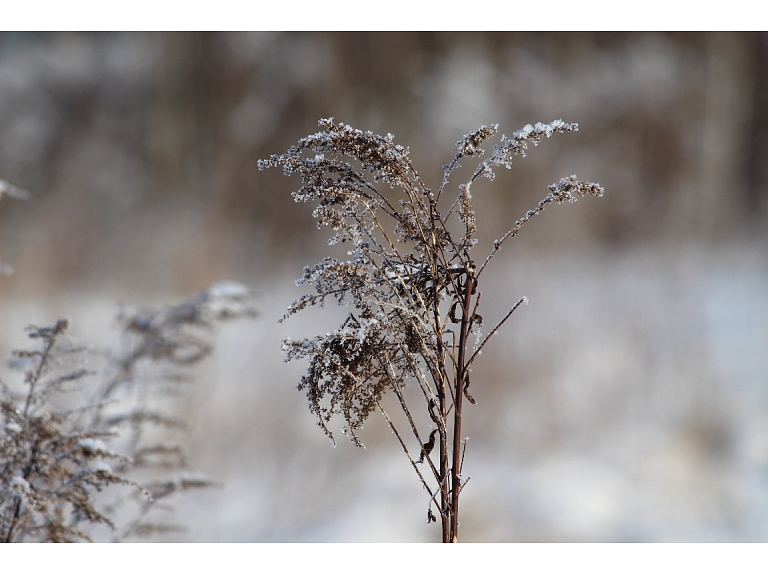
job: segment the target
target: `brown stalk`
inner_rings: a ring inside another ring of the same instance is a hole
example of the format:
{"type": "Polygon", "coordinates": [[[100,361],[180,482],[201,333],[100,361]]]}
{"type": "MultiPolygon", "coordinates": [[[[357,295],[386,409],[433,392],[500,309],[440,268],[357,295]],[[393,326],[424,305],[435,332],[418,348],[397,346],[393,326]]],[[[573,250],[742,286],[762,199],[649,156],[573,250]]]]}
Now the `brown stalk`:
{"type": "Polygon", "coordinates": [[[468,384],[468,372],[464,363],[465,359],[467,339],[471,320],[471,297],[473,292],[474,282],[473,269],[469,268],[466,275],[464,287],[458,358],[458,366],[455,381],[454,410],[454,422],[452,451],[451,510],[450,542],[458,542],[458,524],[460,481],[460,467],[462,416],[463,397],[465,388],[468,384]]]}

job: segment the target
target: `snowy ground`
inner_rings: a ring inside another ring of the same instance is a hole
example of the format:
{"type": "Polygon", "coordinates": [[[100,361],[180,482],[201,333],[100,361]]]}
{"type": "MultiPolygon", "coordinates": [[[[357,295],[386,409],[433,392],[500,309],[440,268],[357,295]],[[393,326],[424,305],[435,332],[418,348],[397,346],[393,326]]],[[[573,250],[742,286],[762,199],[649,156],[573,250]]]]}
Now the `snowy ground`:
{"type": "MultiPolygon", "coordinates": [[[[483,298],[487,322],[525,294],[531,303],[520,308],[477,364],[472,393],[479,403],[465,413],[469,446],[464,470],[471,478],[462,501],[462,539],[469,541],[763,541],[768,539],[768,248],[756,245],[717,249],[636,250],[579,256],[575,253],[514,261],[504,273],[486,274],[483,298]]],[[[335,450],[318,428],[295,386],[305,366],[283,363],[278,344],[282,337],[331,329],[330,315],[314,314],[309,325],[296,319],[279,326],[275,321],[295,296],[290,276],[261,285],[261,318],[220,329],[216,355],[201,369],[193,392],[180,408],[192,424],[190,464],[222,482],[220,487],[180,498],[175,519],[187,526],[187,533],[166,536],[170,540],[209,541],[434,541],[439,529],[426,525],[426,497],[386,426],[374,416],[363,432],[366,451],[341,440],[335,450]]],[[[73,296],[51,301],[4,301],[0,307],[0,347],[4,353],[23,340],[23,326],[65,314],[72,318],[76,334],[96,334],[106,340],[115,306],[107,295],[98,299],[73,296]]]]}

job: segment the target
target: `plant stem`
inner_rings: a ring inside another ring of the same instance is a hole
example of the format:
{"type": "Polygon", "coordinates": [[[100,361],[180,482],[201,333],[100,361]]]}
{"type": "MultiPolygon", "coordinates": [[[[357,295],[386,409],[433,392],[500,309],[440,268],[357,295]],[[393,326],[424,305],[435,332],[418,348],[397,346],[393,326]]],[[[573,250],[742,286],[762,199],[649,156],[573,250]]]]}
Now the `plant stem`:
{"type": "MultiPolygon", "coordinates": [[[[438,393],[440,416],[441,424],[438,425],[439,439],[440,471],[439,475],[441,498],[441,504],[440,511],[443,543],[450,541],[450,514],[448,510],[448,482],[447,478],[449,466],[448,461],[448,441],[446,429],[447,413],[446,388],[447,381],[447,374],[445,366],[445,352],[443,346],[443,331],[440,313],[440,300],[437,282],[433,282],[433,308],[437,353],[437,358],[439,381],[435,381],[438,393]]],[[[438,260],[437,249],[433,249],[433,258],[432,265],[433,277],[437,277],[438,260]]],[[[434,232],[431,237],[433,248],[437,244],[434,232]]]]}
{"type": "Polygon", "coordinates": [[[458,543],[458,532],[459,496],[461,488],[459,472],[461,463],[461,443],[462,409],[464,391],[468,374],[465,363],[466,346],[471,320],[471,300],[474,284],[473,269],[468,265],[464,287],[461,326],[459,344],[457,373],[455,380],[454,413],[454,430],[452,454],[453,458],[451,485],[451,523],[450,542],[458,543]]]}

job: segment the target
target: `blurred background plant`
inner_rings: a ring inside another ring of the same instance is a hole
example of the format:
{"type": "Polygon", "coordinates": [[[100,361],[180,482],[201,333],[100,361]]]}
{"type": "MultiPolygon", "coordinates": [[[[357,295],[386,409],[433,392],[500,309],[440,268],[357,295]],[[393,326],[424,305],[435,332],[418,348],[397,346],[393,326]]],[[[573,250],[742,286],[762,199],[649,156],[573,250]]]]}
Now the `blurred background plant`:
{"type": "Polygon", "coordinates": [[[0,381],[0,542],[42,541],[61,542],[110,538],[113,542],[160,533],[183,532],[185,527],[157,519],[155,509],[171,510],[169,498],[180,492],[214,485],[206,475],[187,470],[182,432],[188,424],[174,416],[173,401],[191,379],[190,368],[212,353],[210,330],[222,320],[254,316],[250,289],[225,281],[176,306],[130,312],[123,310],[119,317],[125,343],[118,352],[73,344],[66,335],[70,322],[61,318],[52,327],[27,327],[29,337],[40,342],[35,348],[15,350],[11,366],[24,372],[23,384],[0,381]],[[115,484],[124,487],[120,490],[107,489],[115,484]],[[98,532],[100,525],[109,528],[108,532],[98,532]]]}
{"type": "MultiPolygon", "coordinates": [[[[612,190],[603,200],[549,215],[496,261],[503,269],[488,278],[487,293],[528,294],[531,303],[485,352],[474,378],[490,384],[472,394],[489,416],[467,425],[475,448],[465,463],[478,471],[466,491],[463,540],[763,540],[768,538],[768,223],[768,37],[765,33],[383,34],[10,34],[0,35],[0,175],[33,194],[34,202],[0,202],[0,260],[15,267],[14,276],[0,276],[0,357],[23,345],[25,325],[51,325],[61,314],[71,318],[74,339],[119,344],[107,327],[116,301],[173,302],[226,276],[260,289],[264,318],[259,327],[234,325],[214,338],[219,355],[200,368],[214,386],[199,386],[179,405],[185,420],[194,421],[189,458],[224,485],[195,494],[177,519],[190,532],[157,536],[193,540],[432,540],[419,506],[422,499],[385,428],[372,422],[360,433],[369,450],[362,454],[343,444],[331,453],[294,386],[303,369],[283,364],[278,342],[289,333],[273,323],[300,293],[286,288],[306,262],[323,258],[323,235],[291,201],[292,183],[275,171],[258,173],[257,161],[314,129],[317,118],[328,117],[406,141],[426,183],[439,184],[442,166],[454,156],[453,142],[478,125],[522,126],[532,118],[564,118],[590,128],[541,149],[473,194],[483,249],[536,201],[554,173],[577,173],[612,190]]],[[[483,298],[490,314],[504,312],[508,298],[483,298]]],[[[307,335],[319,332],[320,317],[306,322],[307,335]]]]}

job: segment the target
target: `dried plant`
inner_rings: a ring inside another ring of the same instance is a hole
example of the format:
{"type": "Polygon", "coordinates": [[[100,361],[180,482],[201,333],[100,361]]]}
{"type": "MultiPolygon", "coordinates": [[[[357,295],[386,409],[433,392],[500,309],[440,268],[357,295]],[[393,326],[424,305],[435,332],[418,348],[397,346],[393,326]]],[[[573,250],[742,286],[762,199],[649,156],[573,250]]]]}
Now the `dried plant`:
{"type": "Polygon", "coordinates": [[[37,349],[14,351],[14,365],[25,369],[25,392],[17,393],[0,380],[2,426],[0,430],[0,541],[9,542],[26,540],[49,541],[92,540],[86,525],[105,524],[114,531],[114,541],[158,532],[178,530],[178,526],[152,522],[150,514],[176,492],[212,485],[206,477],[185,471],[186,463],[178,432],[186,427],[163,407],[163,398],[178,393],[189,377],[188,369],[211,353],[210,334],[215,325],[224,320],[255,316],[250,289],[231,282],[223,282],[174,307],[120,312],[119,321],[124,337],[123,347],[115,354],[92,348],[73,345],[65,335],[69,322],[60,319],[53,327],[29,327],[29,337],[41,343],[37,349]],[[96,359],[106,364],[100,371],[87,369],[84,362],[96,359]],[[95,495],[111,485],[122,486],[108,497],[95,495]]]}
{"type": "Polygon", "coordinates": [[[328,225],[336,232],[328,244],[347,244],[349,260],[326,259],[306,269],[297,284],[311,284],[315,291],[294,302],[280,321],[311,306],[323,306],[328,298],[355,308],[335,332],[299,340],[286,339],[283,343],[286,360],[307,359],[310,367],[297,388],[306,392],[311,412],[317,416],[319,426],[334,441],[329,425],[333,415],[341,415],[346,423],[342,430],[356,445],[361,445],[357,433],[371,413],[378,410],[387,421],[429,496],[427,522],[436,522],[433,503],[440,515],[443,542],[458,542],[460,494],[469,478],[462,478],[466,439],[462,435],[463,400],[476,403],[469,391],[471,367],[494,334],[526,299],[519,299],[483,339],[478,283],[487,265],[506,242],[550,203],[574,202],[585,195],[603,196],[603,187],[570,176],[548,187],[550,192],[497,241],[479,267],[471,255],[476,245],[477,224],[472,203],[472,186],[482,177],[494,180],[494,167],[510,168],[513,158],[552,134],[577,131],[578,126],[558,120],[548,124],[529,125],[500,141],[450,200],[444,197],[450,178],[463,159],[485,154],[480,146],[497,132],[497,126],[484,126],[460,139],[454,159],[446,166],[437,192],[426,186],[409,159],[409,150],[394,143],[393,135],[381,136],[326,119],[319,121],[321,131],[300,140],[284,154],[260,161],[260,169],[282,166],[285,175],[300,174],[303,186],[292,195],[297,202],[317,202],[313,213],[319,227],[328,225]],[[384,409],[382,398],[387,391],[394,393],[412,440],[384,409]],[[404,389],[413,382],[418,388],[418,410],[404,389]]]}

